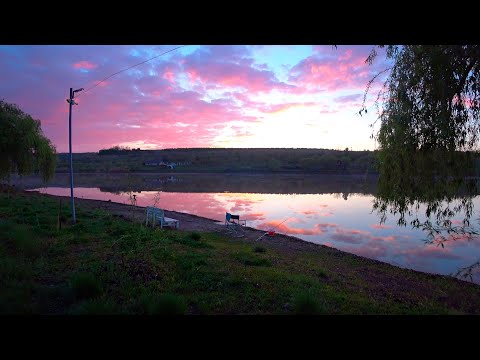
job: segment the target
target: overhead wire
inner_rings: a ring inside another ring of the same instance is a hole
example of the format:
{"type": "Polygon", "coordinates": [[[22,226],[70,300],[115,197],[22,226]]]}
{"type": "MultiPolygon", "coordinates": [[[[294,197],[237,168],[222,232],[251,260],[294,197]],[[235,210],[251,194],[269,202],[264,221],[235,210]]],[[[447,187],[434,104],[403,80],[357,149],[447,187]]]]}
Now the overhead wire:
{"type": "Polygon", "coordinates": [[[182,45],[171,49],[153,57],[138,63],[122,70],[116,72],[108,76],[100,81],[94,85],[85,90],[76,96],[77,98],[91,90],[99,85],[105,81],[116,75],[131,69],[135,67],[143,64],[171,52],[181,48],[185,47],[190,45],[182,45]]]}

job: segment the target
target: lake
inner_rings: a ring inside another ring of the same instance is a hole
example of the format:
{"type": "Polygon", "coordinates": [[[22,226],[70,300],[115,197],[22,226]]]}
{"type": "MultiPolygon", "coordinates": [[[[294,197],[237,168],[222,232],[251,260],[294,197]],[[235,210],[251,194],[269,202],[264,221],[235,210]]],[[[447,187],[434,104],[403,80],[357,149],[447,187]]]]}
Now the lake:
{"type": "MultiPolygon", "coordinates": [[[[152,206],[157,200],[157,206],[165,209],[188,213],[224,222],[226,212],[240,215],[240,219],[246,219],[248,226],[263,230],[269,230],[294,236],[310,242],[321,244],[402,267],[427,272],[448,275],[480,261],[480,237],[457,236],[443,243],[427,243],[427,233],[408,224],[415,214],[406,215],[407,226],[397,226],[398,216],[389,213],[385,222],[380,224],[380,216],[372,208],[376,192],[376,177],[365,175],[284,175],[164,174],[160,175],[150,174],[74,174],[74,196],[82,198],[97,199],[129,204],[129,195],[136,194],[137,206],[152,206]]],[[[41,187],[39,180],[34,178],[17,179],[16,183],[23,187],[54,195],[70,195],[69,174],[58,174],[48,187],[41,187]]],[[[480,204],[480,195],[473,198],[472,229],[478,230],[478,211],[480,204]]],[[[453,224],[461,224],[465,214],[459,213],[451,218],[453,224]]],[[[421,204],[417,214],[419,219],[426,219],[424,208],[421,204]]],[[[475,267],[472,280],[480,284],[480,274],[475,267]]]]}

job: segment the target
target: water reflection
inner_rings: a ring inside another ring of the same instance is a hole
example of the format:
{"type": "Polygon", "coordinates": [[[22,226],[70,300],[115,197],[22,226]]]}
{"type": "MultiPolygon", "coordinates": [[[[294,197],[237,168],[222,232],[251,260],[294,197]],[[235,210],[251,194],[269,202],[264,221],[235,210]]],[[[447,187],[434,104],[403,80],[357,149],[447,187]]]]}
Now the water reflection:
{"type": "MultiPolygon", "coordinates": [[[[454,253],[452,249],[470,242],[478,244],[480,237],[477,229],[480,219],[475,217],[475,201],[479,192],[478,179],[475,175],[475,159],[471,153],[443,153],[431,151],[415,152],[402,151],[394,156],[389,152],[385,152],[383,156],[388,157],[390,161],[381,162],[379,175],[377,192],[373,204],[373,210],[380,219],[380,224],[384,224],[389,217],[395,220],[397,226],[404,227],[408,226],[420,230],[423,234],[423,241],[430,247],[413,249],[406,255],[425,259],[432,256],[444,259],[459,259],[458,255],[454,253]]],[[[462,277],[479,277],[479,256],[475,262],[455,272],[455,276],[462,277]]]]}
{"type": "MultiPolygon", "coordinates": [[[[152,205],[158,196],[158,206],[166,209],[190,213],[220,221],[224,220],[225,212],[238,213],[247,221],[247,225],[264,230],[275,228],[275,232],[288,234],[312,242],[322,244],[403,267],[434,273],[451,274],[478,261],[480,254],[480,241],[453,233],[449,235],[457,236],[456,241],[443,242],[443,247],[438,244],[438,237],[429,242],[425,242],[428,232],[420,226],[411,226],[414,220],[425,223],[425,213],[429,206],[418,201],[412,203],[408,198],[404,203],[410,206],[398,206],[395,199],[386,198],[375,186],[377,179],[367,179],[367,183],[360,177],[334,177],[294,176],[278,177],[268,186],[268,181],[252,176],[235,176],[233,181],[226,181],[233,178],[226,176],[203,176],[196,185],[193,175],[177,176],[154,186],[149,176],[129,179],[115,177],[109,182],[105,179],[98,181],[102,186],[87,186],[96,181],[92,177],[76,180],[75,196],[95,199],[108,200],[128,204],[128,182],[137,186],[132,188],[139,206],[152,205]],[[399,216],[404,223],[399,225],[399,216]],[[244,191],[230,191],[236,188],[244,191]],[[294,191],[303,189],[303,193],[294,191]],[[218,191],[204,191],[214,189],[218,191]]],[[[46,193],[69,196],[68,177],[64,184],[40,190],[46,193]]],[[[452,226],[463,226],[465,212],[452,212],[447,214],[452,226]]],[[[479,205],[480,197],[472,195],[469,200],[468,213],[471,218],[475,218],[475,210],[479,205]]],[[[474,272],[471,280],[480,283],[480,276],[474,272]]],[[[440,200],[436,210],[447,209],[440,200]]],[[[453,203],[463,198],[451,198],[453,203]]],[[[62,181],[57,178],[57,185],[62,181]]],[[[436,226],[433,216],[432,224],[436,226]]]]}
{"type": "MultiPolygon", "coordinates": [[[[119,193],[130,191],[138,192],[162,190],[166,192],[217,193],[227,192],[232,193],[260,193],[283,194],[307,194],[330,193],[338,194],[346,199],[350,193],[374,194],[376,187],[377,178],[373,176],[366,177],[362,175],[311,175],[297,174],[275,175],[262,174],[258,175],[216,174],[185,174],[177,175],[141,174],[82,174],[75,174],[75,186],[86,188],[99,188],[102,192],[119,193]]],[[[42,187],[41,179],[34,177],[16,177],[14,182],[22,187],[33,188],[42,187]]],[[[51,187],[69,187],[69,175],[60,173],[47,185],[51,187]]]]}

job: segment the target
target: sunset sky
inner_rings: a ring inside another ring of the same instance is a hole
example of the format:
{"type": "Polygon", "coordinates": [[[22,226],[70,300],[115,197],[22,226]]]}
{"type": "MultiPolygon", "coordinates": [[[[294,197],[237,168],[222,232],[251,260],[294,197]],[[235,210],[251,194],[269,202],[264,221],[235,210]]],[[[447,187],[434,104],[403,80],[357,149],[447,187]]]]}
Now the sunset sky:
{"type": "MultiPolygon", "coordinates": [[[[368,115],[362,117],[358,115],[368,80],[388,66],[381,53],[373,65],[364,64],[372,45],[339,45],[336,49],[329,45],[312,46],[302,45],[205,46],[191,45],[174,51],[114,76],[86,93],[80,93],[76,101],[80,104],[73,107],[73,152],[93,152],[116,145],[154,149],[188,147],[266,147],[351,149],[355,150],[374,149],[375,143],[370,137],[372,130],[369,126],[376,118],[375,110],[372,106],[382,82],[375,83],[367,100],[368,115]]],[[[163,46],[118,45],[70,46],[0,46],[0,99],[17,104],[23,111],[42,121],[42,130],[60,152],[68,152],[68,105],[66,101],[70,87],[87,89],[110,75],[176,47],[175,45],[163,46]]]]}

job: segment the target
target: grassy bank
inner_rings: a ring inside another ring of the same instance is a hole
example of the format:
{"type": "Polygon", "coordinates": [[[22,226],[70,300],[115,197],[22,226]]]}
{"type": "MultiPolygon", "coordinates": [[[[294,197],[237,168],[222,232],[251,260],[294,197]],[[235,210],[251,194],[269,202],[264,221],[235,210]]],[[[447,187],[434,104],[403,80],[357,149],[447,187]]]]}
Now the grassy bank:
{"type": "Polygon", "coordinates": [[[230,239],[224,234],[151,229],[101,210],[92,210],[81,206],[77,207],[78,225],[68,225],[69,208],[65,201],[59,212],[59,199],[37,194],[16,193],[10,196],[0,193],[0,313],[81,314],[332,314],[447,314],[480,313],[480,286],[446,277],[430,275],[402,269],[323,247],[316,251],[293,252],[262,243],[253,244],[239,239],[230,239]]]}

